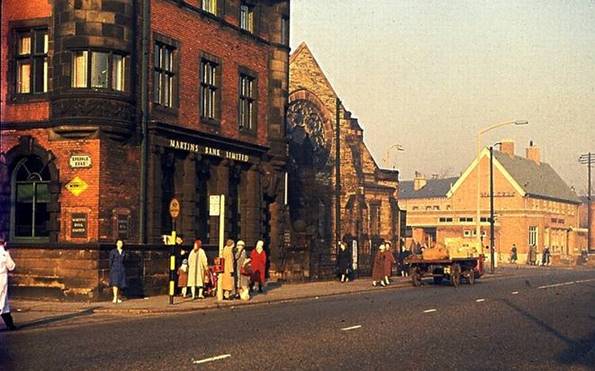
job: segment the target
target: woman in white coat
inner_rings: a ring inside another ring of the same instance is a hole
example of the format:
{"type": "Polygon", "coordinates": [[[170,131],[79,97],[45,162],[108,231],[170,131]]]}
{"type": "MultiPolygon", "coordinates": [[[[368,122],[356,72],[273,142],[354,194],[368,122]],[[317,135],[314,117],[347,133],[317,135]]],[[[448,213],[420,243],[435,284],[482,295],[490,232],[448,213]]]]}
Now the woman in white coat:
{"type": "Polygon", "coordinates": [[[6,325],[9,330],[16,330],[10,311],[8,300],[8,271],[12,271],[16,266],[9,253],[5,248],[5,242],[0,239],[0,314],[6,325]]]}
{"type": "Polygon", "coordinates": [[[193,248],[188,257],[188,277],[187,286],[191,288],[192,299],[196,299],[196,287],[199,287],[198,299],[204,299],[203,290],[205,282],[205,276],[208,270],[208,264],[206,255],[204,249],[202,249],[202,244],[200,240],[195,240],[193,248]]]}

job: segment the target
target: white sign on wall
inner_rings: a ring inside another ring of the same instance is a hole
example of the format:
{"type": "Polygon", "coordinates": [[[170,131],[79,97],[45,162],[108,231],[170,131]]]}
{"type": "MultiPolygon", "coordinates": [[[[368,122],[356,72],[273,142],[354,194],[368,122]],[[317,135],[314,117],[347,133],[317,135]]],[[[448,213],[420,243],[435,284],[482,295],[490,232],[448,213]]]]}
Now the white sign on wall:
{"type": "Polygon", "coordinates": [[[91,156],[89,155],[71,155],[69,159],[69,164],[71,168],[86,168],[91,167],[91,156]]]}
{"type": "Polygon", "coordinates": [[[210,195],[209,200],[209,216],[219,216],[220,214],[220,210],[221,196],[219,195],[210,195]]]}

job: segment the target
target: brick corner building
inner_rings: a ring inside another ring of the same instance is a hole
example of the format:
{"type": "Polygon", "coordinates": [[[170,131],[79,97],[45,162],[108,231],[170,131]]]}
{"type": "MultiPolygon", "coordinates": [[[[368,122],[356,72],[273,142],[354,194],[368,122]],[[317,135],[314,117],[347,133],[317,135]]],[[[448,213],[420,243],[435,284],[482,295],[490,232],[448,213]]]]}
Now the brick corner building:
{"type": "Polygon", "coordinates": [[[282,237],[283,178],[287,156],[284,119],[288,92],[289,46],[289,0],[69,0],[2,1],[1,58],[0,234],[7,238],[18,266],[10,281],[15,293],[26,296],[49,296],[97,300],[107,291],[107,252],[118,238],[124,240],[130,255],[127,265],[131,295],[163,291],[167,277],[167,255],[160,238],[174,227],[166,209],[172,197],[179,199],[182,208],[175,227],[189,245],[197,237],[209,246],[216,243],[218,225],[208,217],[208,196],[215,194],[227,195],[226,238],[244,239],[250,247],[263,238],[273,257],[282,237]]]}

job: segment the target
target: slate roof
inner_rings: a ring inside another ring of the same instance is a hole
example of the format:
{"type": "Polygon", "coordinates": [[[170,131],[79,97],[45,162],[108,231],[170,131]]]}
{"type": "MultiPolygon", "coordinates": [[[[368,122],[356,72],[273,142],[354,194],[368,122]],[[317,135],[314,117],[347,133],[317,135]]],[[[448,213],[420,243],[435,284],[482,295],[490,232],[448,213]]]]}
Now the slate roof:
{"type": "Polygon", "coordinates": [[[542,162],[538,164],[534,161],[518,156],[512,156],[494,149],[494,157],[508,172],[511,176],[526,193],[531,196],[574,203],[579,203],[581,202],[574,191],[571,189],[549,164],[542,162]]]}
{"type": "Polygon", "coordinates": [[[445,197],[453,184],[458,180],[458,177],[449,177],[451,178],[433,179],[427,179],[426,185],[417,191],[414,191],[414,181],[401,181],[399,184],[399,198],[404,199],[434,198],[445,197]]]}

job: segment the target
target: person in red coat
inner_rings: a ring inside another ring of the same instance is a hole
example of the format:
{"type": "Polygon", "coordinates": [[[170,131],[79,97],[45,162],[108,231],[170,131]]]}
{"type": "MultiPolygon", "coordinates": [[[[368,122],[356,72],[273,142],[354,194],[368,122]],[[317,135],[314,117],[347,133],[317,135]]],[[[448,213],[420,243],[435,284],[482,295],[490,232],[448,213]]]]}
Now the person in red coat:
{"type": "Polygon", "coordinates": [[[396,262],[393,253],[391,249],[391,244],[389,241],[385,241],[385,247],[384,256],[385,254],[384,263],[384,281],[388,286],[390,283],[390,278],[392,275],[392,271],[393,267],[396,262]]]}
{"type": "Polygon", "coordinates": [[[372,273],[372,277],[373,281],[372,284],[376,288],[378,281],[382,287],[387,286],[384,280],[385,272],[385,256],[384,252],[385,248],[384,243],[379,244],[379,249],[374,258],[372,273]]]}
{"type": "Polygon", "coordinates": [[[263,286],[265,282],[266,262],[266,253],[263,248],[264,244],[263,241],[259,240],[256,245],[255,249],[253,249],[250,256],[251,260],[252,272],[251,284],[250,285],[252,291],[257,282],[259,286],[259,292],[263,292],[263,286]]]}

